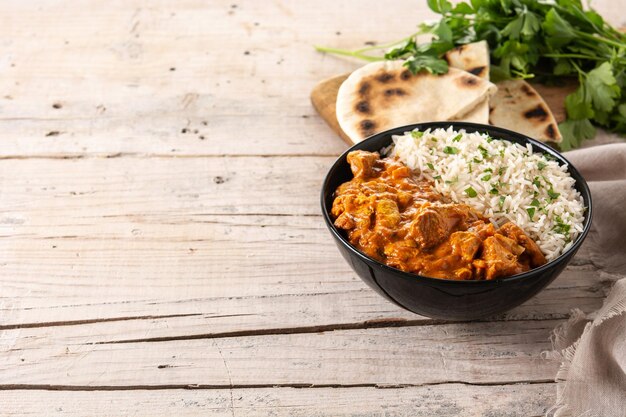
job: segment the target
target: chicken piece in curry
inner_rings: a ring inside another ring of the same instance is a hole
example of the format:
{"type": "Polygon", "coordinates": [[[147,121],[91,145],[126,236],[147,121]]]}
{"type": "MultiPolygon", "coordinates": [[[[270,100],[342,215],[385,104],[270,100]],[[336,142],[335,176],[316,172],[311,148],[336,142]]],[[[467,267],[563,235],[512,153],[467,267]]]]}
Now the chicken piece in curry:
{"type": "Polygon", "coordinates": [[[464,204],[456,204],[437,192],[430,181],[421,179],[399,160],[394,158],[381,158],[379,154],[363,151],[353,151],[347,156],[354,178],[350,181],[342,184],[336,189],[331,213],[336,227],[345,230],[351,244],[373,259],[400,270],[430,277],[457,280],[487,280],[519,274],[546,263],[546,259],[535,242],[513,223],[509,222],[497,228],[479,212],[464,204]]]}

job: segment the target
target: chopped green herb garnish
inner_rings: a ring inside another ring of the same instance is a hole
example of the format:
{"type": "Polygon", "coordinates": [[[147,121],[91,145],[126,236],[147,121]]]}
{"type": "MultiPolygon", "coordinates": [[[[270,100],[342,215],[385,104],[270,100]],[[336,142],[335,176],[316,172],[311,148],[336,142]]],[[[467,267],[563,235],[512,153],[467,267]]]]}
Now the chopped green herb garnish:
{"type": "Polygon", "coordinates": [[[486,143],[490,143],[494,140],[491,136],[487,135],[488,136],[484,139],[488,142],[486,143]]]}
{"type": "Polygon", "coordinates": [[[526,210],[531,220],[532,220],[535,213],[535,208],[533,207],[529,208],[526,209],[526,210]]]}
{"type": "Polygon", "coordinates": [[[502,157],[504,157],[504,151],[505,153],[504,149],[500,149],[499,151],[499,155],[502,157]]]}
{"type": "Polygon", "coordinates": [[[475,157],[474,156],[473,161],[476,163],[481,163],[482,161],[482,160],[475,157]]]}
{"type": "Polygon", "coordinates": [[[544,169],[547,165],[547,164],[542,161],[539,161],[538,164],[538,168],[540,171],[544,169]]]}
{"type": "Polygon", "coordinates": [[[500,196],[499,201],[499,206],[501,210],[503,206],[506,199],[506,197],[504,196],[500,196]]]}
{"type": "Polygon", "coordinates": [[[452,140],[452,142],[459,142],[461,139],[463,135],[459,133],[459,134],[455,136],[452,140]]]}
{"type": "Polygon", "coordinates": [[[438,176],[434,176],[433,179],[437,180],[441,179],[441,175],[436,175],[438,176]]]}
{"type": "Polygon", "coordinates": [[[549,189],[547,192],[550,199],[553,200],[554,200],[560,196],[560,193],[555,193],[553,189],[549,189]]]}
{"type": "Polygon", "coordinates": [[[414,138],[421,138],[424,134],[424,132],[419,131],[415,130],[411,132],[411,136],[414,138]]]}
{"type": "Polygon", "coordinates": [[[552,183],[544,176],[542,174],[541,178],[545,181],[544,182],[552,187],[552,183]]]}
{"type": "Polygon", "coordinates": [[[431,137],[431,141],[436,142],[438,142],[438,139],[434,137],[431,137]]]}
{"type": "Polygon", "coordinates": [[[482,182],[483,181],[488,181],[490,180],[492,176],[491,174],[488,174],[481,177],[482,182]]]}
{"type": "Polygon", "coordinates": [[[571,225],[569,225],[563,222],[562,218],[560,216],[556,216],[556,225],[552,230],[559,234],[566,235],[568,234],[571,228],[571,225]]]}
{"type": "Polygon", "coordinates": [[[484,159],[488,158],[489,156],[489,152],[481,145],[479,145],[478,148],[479,152],[480,151],[483,158],[484,159]]]}
{"type": "Polygon", "coordinates": [[[472,173],[473,172],[472,168],[472,164],[470,163],[468,163],[468,169],[469,173],[472,173]]]}
{"type": "Polygon", "coordinates": [[[490,168],[485,169],[483,172],[486,173],[491,173],[494,171],[490,168]]]}
{"type": "Polygon", "coordinates": [[[500,167],[498,171],[498,175],[502,176],[506,169],[505,167],[500,167]]]}
{"type": "Polygon", "coordinates": [[[490,194],[495,195],[499,194],[499,192],[496,188],[493,188],[490,190],[490,194]]]}
{"type": "Polygon", "coordinates": [[[447,147],[444,147],[443,152],[446,154],[457,154],[460,152],[458,148],[449,146],[445,146],[447,147]]]}
{"type": "Polygon", "coordinates": [[[432,170],[434,170],[434,165],[431,163],[427,163],[428,168],[432,170]]]}
{"type": "Polygon", "coordinates": [[[465,188],[465,193],[471,198],[477,197],[477,193],[471,186],[466,189],[465,188]]]}
{"type": "Polygon", "coordinates": [[[452,180],[446,180],[445,183],[448,184],[453,184],[458,182],[458,177],[456,177],[452,180]]]}
{"type": "Polygon", "coordinates": [[[533,199],[530,205],[536,207],[540,207],[540,203],[536,198],[534,199],[533,199]]]}
{"type": "Polygon", "coordinates": [[[532,184],[536,186],[537,188],[541,188],[542,186],[540,182],[539,181],[539,177],[535,177],[532,182],[532,184]]]}

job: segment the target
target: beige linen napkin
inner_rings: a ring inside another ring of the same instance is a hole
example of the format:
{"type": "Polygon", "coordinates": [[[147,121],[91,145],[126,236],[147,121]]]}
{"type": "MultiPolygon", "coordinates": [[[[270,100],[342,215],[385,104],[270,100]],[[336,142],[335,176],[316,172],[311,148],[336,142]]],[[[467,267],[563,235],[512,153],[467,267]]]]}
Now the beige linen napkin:
{"type": "MultiPolygon", "coordinates": [[[[561,360],[561,367],[556,377],[557,385],[557,404],[548,412],[547,417],[626,417],[626,277],[617,281],[601,309],[588,317],[580,310],[574,310],[570,320],[555,330],[553,342],[555,351],[547,356],[561,360]]],[[[626,276],[626,143],[599,146],[570,152],[565,155],[585,178],[591,189],[594,211],[592,229],[576,258],[592,263],[601,270],[619,276],[626,276]]]]}

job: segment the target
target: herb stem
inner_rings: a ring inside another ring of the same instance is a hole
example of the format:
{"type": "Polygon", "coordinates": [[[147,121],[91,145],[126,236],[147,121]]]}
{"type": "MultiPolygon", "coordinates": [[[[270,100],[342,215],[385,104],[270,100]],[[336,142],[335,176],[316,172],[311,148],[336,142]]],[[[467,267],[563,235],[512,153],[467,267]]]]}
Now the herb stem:
{"type": "Polygon", "coordinates": [[[379,57],[368,55],[363,54],[358,51],[353,51],[341,49],[320,46],[316,45],[315,48],[317,51],[322,52],[331,53],[336,55],[349,56],[368,61],[372,62],[384,60],[384,57],[379,57]]]}
{"type": "Polygon", "coordinates": [[[622,43],[614,41],[610,39],[605,38],[601,36],[596,36],[580,31],[574,31],[574,33],[578,36],[582,38],[605,43],[616,47],[622,49],[626,48],[626,43],[622,43]]]}
{"type": "Polygon", "coordinates": [[[603,60],[603,58],[591,56],[590,55],[578,54],[563,54],[553,53],[549,53],[547,54],[543,54],[542,56],[550,58],[577,58],[582,59],[599,60],[603,60]]]}
{"type": "Polygon", "coordinates": [[[375,50],[386,49],[399,44],[410,40],[418,35],[425,33],[423,31],[418,31],[403,39],[391,42],[381,45],[374,45],[352,51],[356,53],[361,53],[370,51],[375,50]]]}

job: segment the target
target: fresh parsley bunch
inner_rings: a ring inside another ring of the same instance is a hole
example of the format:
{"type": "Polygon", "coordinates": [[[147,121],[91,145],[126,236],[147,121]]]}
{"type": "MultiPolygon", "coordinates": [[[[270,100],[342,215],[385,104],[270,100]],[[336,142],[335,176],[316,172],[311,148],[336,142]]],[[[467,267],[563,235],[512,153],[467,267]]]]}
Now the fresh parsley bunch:
{"type": "Polygon", "coordinates": [[[477,0],[463,1],[453,5],[449,0],[427,0],[429,8],[442,16],[437,23],[420,25],[419,31],[402,40],[391,44],[366,48],[355,51],[346,51],[327,48],[317,48],[323,51],[348,55],[368,60],[404,59],[407,67],[415,73],[424,70],[437,74],[446,73],[449,67],[442,57],[444,53],[458,45],[484,40],[489,43],[491,54],[491,77],[495,80],[514,78],[534,78],[547,83],[559,82],[564,77],[577,77],[579,88],[565,99],[568,119],[559,126],[564,139],[560,147],[565,150],[580,146],[581,141],[595,137],[595,124],[614,132],[626,134],[626,36],[607,24],[599,14],[592,10],[585,10],[580,0],[477,0]],[[416,36],[427,33],[434,35],[431,42],[419,44],[416,36]],[[384,57],[367,55],[369,51],[390,48],[384,57]]]}

